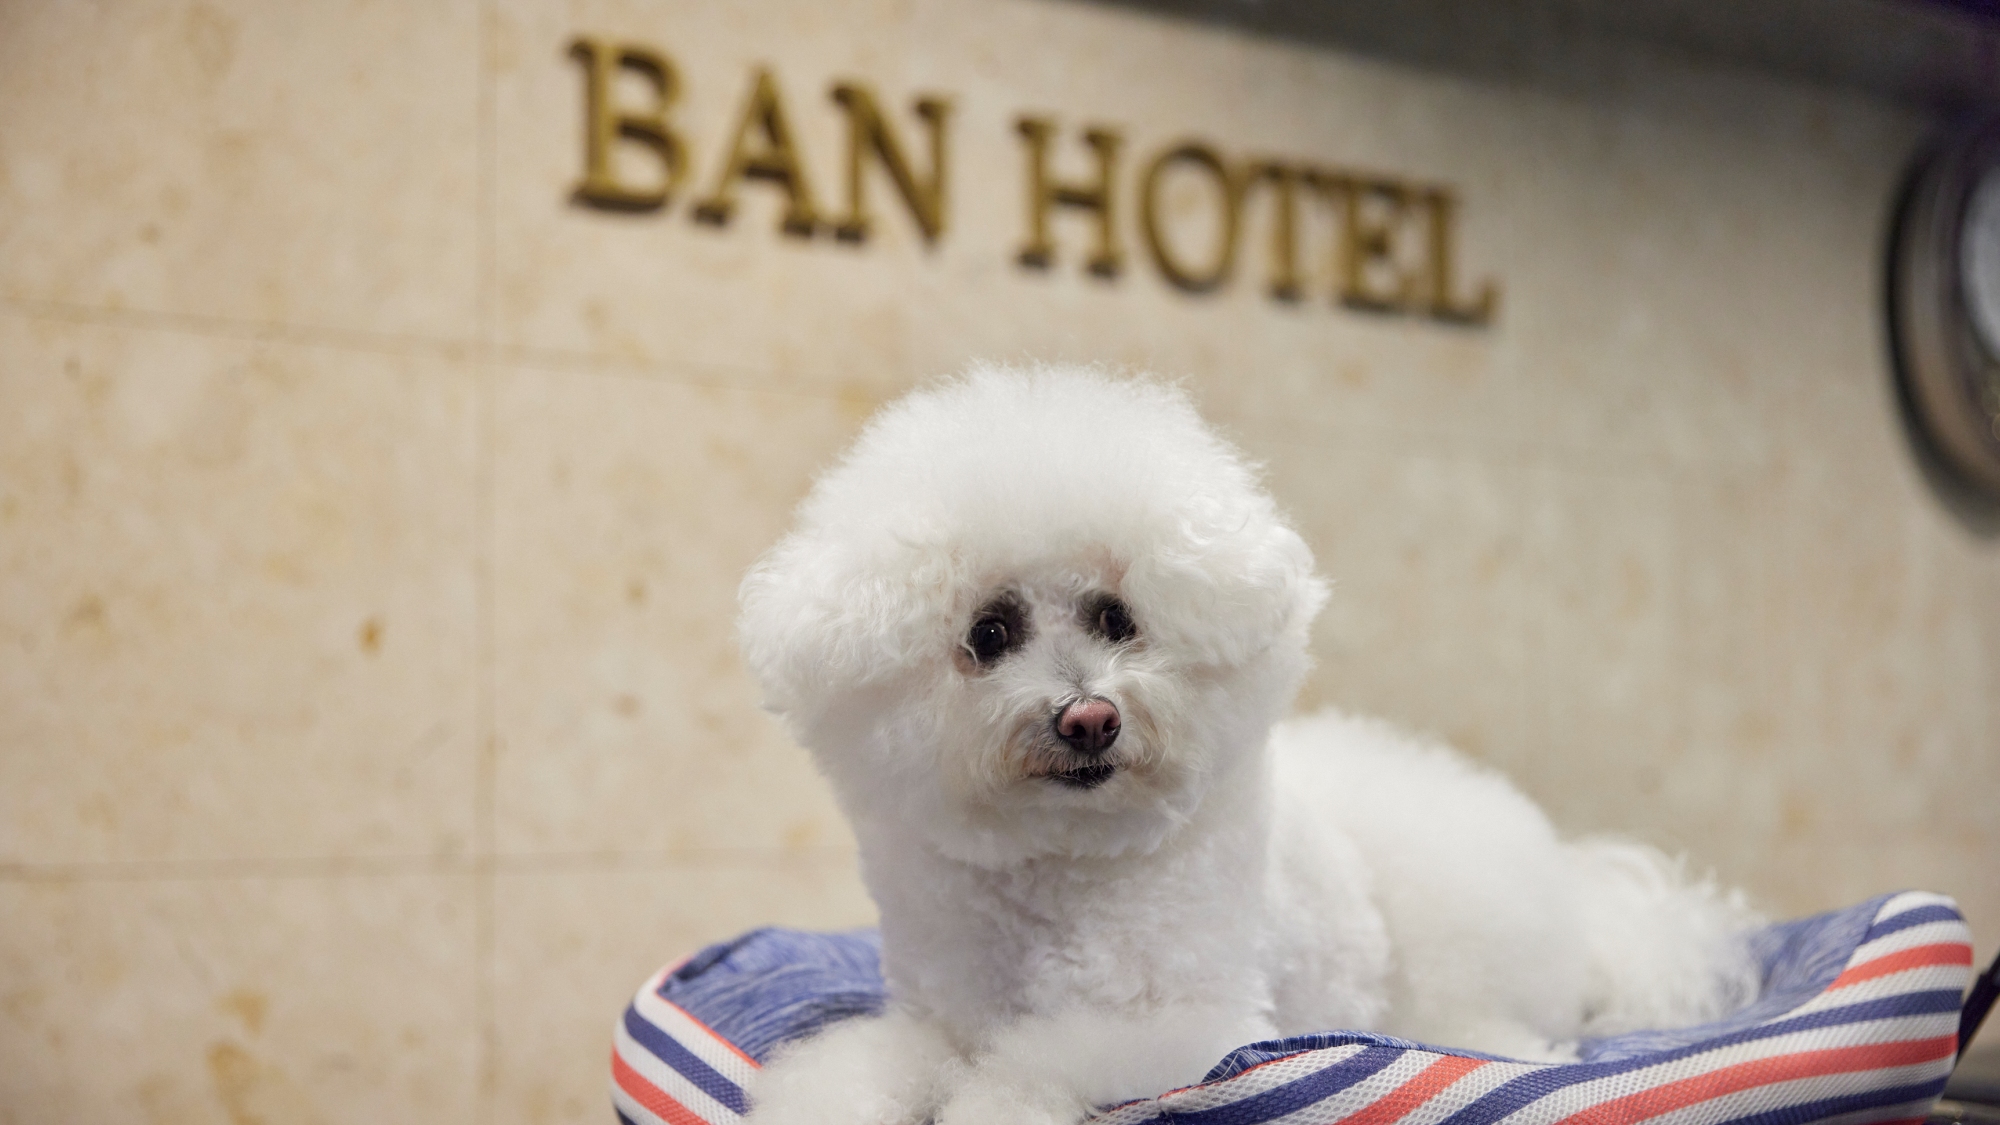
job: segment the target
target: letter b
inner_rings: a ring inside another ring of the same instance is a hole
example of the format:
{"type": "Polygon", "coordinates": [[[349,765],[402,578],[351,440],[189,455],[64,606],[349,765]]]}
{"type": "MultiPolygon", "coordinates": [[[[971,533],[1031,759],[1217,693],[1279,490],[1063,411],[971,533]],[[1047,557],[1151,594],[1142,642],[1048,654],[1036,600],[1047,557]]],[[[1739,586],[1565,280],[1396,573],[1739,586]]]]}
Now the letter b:
{"type": "Polygon", "coordinates": [[[569,52],[585,66],[585,130],[584,175],[572,194],[576,202],[612,210],[647,211],[662,207],[687,174],[685,143],[666,121],[666,113],[679,94],[678,74],[666,56],[641,46],[578,37],[569,52]],[[632,186],[620,181],[613,154],[620,140],[638,143],[655,153],[662,168],[651,186],[632,186]],[[620,69],[642,76],[655,90],[654,104],[644,112],[621,111],[611,105],[613,82],[620,69]]]}

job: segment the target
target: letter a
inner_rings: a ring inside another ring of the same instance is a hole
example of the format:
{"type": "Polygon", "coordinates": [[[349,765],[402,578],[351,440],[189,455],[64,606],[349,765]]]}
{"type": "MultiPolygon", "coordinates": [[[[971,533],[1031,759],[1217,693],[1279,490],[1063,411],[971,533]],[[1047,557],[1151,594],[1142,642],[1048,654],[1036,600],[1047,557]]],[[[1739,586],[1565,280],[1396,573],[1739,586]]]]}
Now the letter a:
{"type": "Polygon", "coordinates": [[[780,228],[786,233],[810,238],[820,219],[774,79],[766,68],[756,70],[752,92],[738,124],[726,164],[711,194],[697,205],[695,217],[702,221],[725,226],[735,208],[734,187],[739,179],[756,178],[774,182],[784,189],[789,203],[780,228]],[[754,152],[751,147],[752,134],[761,134],[761,144],[754,152]]]}

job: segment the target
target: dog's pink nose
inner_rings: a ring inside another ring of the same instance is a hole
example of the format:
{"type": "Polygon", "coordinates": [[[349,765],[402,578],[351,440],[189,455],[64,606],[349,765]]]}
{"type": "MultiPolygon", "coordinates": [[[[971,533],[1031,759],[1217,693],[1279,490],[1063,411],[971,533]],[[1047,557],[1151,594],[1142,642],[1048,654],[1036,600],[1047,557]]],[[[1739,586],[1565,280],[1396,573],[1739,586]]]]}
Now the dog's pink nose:
{"type": "Polygon", "coordinates": [[[1116,739],[1121,728],[1119,713],[1115,705],[1104,699],[1085,699],[1070,704],[1058,715],[1055,725],[1057,734],[1074,749],[1087,753],[1098,753],[1109,747],[1116,739]]]}

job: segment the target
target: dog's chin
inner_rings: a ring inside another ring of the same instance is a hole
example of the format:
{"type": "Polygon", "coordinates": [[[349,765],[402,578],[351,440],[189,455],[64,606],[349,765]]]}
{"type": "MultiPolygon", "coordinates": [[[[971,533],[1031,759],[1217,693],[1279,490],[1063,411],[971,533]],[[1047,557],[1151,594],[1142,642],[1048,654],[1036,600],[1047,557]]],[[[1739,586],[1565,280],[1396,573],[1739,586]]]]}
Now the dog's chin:
{"type": "Polygon", "coordinates": [[[1023,779],[1032,787],[1051,794],[1103,794],[1108,789],[1117,789],[1119,780],[1129,773],[1144,772],[1144,755],[1135,756],[1122,746],[1102,755],[1086,755],[1055,747],[1041,747],[1029,757],[1023,779]]]}
{"type": "Polygon", "coordinates": [[[1114,762],[1097,762],[1059,770],[1055,770],[1039,775],[1041,779],[1064,788],[1080,791],[1094,790],[1107,783],[1120,772],[1121,766],[1114,762]]]}

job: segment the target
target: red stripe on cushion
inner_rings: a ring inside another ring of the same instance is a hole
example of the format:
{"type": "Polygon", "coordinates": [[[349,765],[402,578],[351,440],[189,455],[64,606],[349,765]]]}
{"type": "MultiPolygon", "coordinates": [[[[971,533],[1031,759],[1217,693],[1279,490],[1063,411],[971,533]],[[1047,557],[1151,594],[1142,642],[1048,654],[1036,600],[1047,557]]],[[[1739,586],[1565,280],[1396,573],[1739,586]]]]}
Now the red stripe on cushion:
{"type": "Polygon", "coordinates": [[[1955,1054],[1957,1047],[1955,1034],[1936,1038],[1811,1051],[1754,1060],[1603,1102],[1561,1119],[1556,1125],[1624,1125],[1734,1092],[1796,1079],[1932,1062],[1955,1054]]]}
{"type": "Polygon", "coordinates": [[[614,1050],[612,1058],[614,1080],[624,1092],[670,1125],[713,1125],[652,1083],[632,1068],[614,1050]]]}
{"type": "Polygon", "coordinates": [[[1341,1120],[1341,1125],[1390,1125],[1428,1101],[1472,1071],[1487,1064],[1487,1060],[1453,1056],[1441,1056],[1400,1086],[1360,1111],[1341,1120]]]}
{"type": "Polygon", "coordinates": [[[1889,954],[1848,968],[1828,987],[1829,991],[1894,973],[1914,968],[1952,964],[1970,966],[1972,962],[1972,952],[1969,945],[1961,942],[1953,942],[1919,946],[1889,954]]]}

